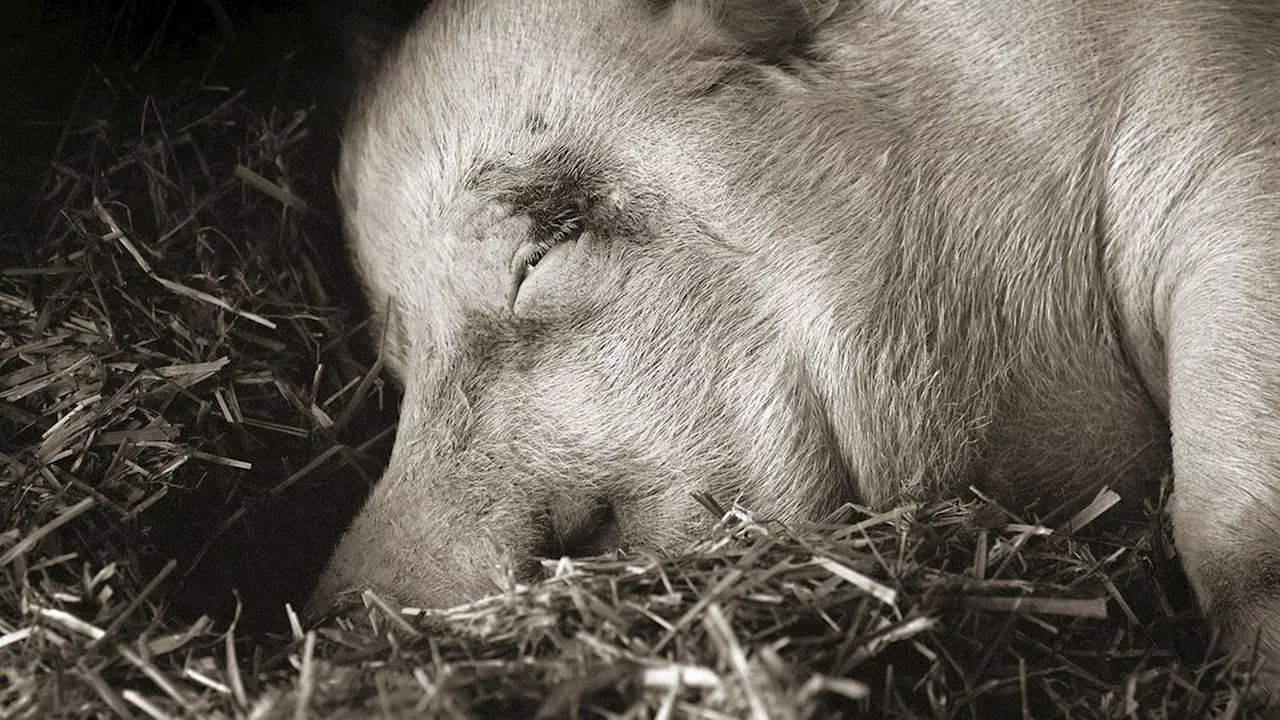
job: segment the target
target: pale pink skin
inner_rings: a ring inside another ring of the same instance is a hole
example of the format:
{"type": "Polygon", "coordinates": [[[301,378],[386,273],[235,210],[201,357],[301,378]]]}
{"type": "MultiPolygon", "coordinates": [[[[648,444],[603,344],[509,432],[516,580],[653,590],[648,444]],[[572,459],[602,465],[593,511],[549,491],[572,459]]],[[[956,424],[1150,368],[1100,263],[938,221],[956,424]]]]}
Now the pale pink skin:
{"type": "Polygon", "coordinates": [[[1044,510],[1106,483],[1134,498],[1173,464],[1175,537],[1199,599],[1239,644],[1259,633],[1267,662],[1280,667],[1280,329],[1280,7],[1265,3],[997,0],[975,3],[921,3],[899,0],[550,0],[534,3],[437,0],[374,80],[348,126],[339,181],[348,235],[374,308],[389,317],[386,351],[407,392],[391,466],[338,547],[311,605],[323,609],[343,591],[368,587],[406,604],[442,606],[492,592],[505,566],[525,578],[539,556],[598,552],[620,546],[679,547],[710,518],[690,495],[698,490],[779,519],[815,518],[849,499],[879,507],[977,484],[1008,502],[1044,510]]]}

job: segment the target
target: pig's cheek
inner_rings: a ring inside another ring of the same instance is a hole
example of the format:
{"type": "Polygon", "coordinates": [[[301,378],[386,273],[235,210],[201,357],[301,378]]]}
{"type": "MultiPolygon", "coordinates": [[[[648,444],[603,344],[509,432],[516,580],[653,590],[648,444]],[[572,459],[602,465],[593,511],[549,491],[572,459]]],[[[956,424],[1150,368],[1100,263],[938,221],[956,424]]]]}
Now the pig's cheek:
{"type": "Polygon", "coordinates": [[[585,238],[553,246],[523,280],[511,309],[516,317],[549,320],[572,316],[599,310],[618,296],[621,291],[624,275],[619,258],[598,252],[598,248],[592,246],[592,240],[585,238]]]}

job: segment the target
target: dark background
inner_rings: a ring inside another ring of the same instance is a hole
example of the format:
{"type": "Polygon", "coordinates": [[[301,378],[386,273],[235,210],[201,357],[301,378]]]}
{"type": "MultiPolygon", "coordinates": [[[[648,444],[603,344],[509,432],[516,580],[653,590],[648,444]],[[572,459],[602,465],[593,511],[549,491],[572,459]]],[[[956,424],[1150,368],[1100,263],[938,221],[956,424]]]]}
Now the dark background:
{"type": "Polygon", "coordinates": [[[20,231],[30,228],[41,174],[56,155],[64,125],[88,94],[102,92],[103,85],[143,87],[159,95],[183,83],[263,87],[260,75],[277,68],[284,57],[291,58],[291,76],[275,88],[280,104],[312,105],[318,162],[331,162],[343,109],[374,56],[422,11],[427,0],[56,0],[6,0],[0,4],[0,243],[14,249],[20,231]]]}
{"type": "MultiPolygon", "coordinates": [[[[113,122],[131,122],[148,98],[176,97],[200,87],[227,88],[223,96],[242,90],[253,108],[306,109],[309,134],[303,159],[310,167],[294,170],[308,185],[299,189],[317,211],[306,219],[327,277],[333,278],[356,318],[364,311],[345,264],[331,182],[344,110],[360,80],[385,46],[424,8],[427,0],[130,0],[39,2],[28,0],[0,0],[0,268],[37,266],[42,262],[38,250],[59,211],[48,173],[90,118],[114,116],[113,122]]],[[[168,604],[179,616],[193,618],[206,613],[226,622],[237,612],[237,600],[244,602],[240,628],[251,633],[282,630],[281,603],[302,598],[329,549],[313,537],[334,536],[358,507],[364,486],[341,477],[313,490],[298,486],[292,496],[261,505],[205,553],[203,543],[227,509],[215,483],[196,484],[172,495],[174,502],[157,507],[148,539],[152,555],[144,560],[143,574],[151,575],[172,556],[179,561],[179,577],[168,604]]],[[[296,468],[311,458],[301,455],[288,461],[296,468]]],[[[385,414],[369,423],[390,423],[385,414]]]]}

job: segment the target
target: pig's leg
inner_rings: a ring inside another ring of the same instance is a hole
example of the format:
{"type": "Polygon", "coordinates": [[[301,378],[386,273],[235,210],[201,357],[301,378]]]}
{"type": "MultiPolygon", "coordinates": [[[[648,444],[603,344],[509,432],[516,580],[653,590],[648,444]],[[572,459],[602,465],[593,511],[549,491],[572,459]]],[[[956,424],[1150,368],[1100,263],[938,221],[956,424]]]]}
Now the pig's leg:
{"type": "Polygon", "coordinates": [[[1217,621],[1239,648],[1257,640],[1275,691],[1280,675],[1280,189],[1275,169],[1239,163],[1228,169],[1221,166],[1198,201],[1179,213],[1154,285],[1154,321],[1158,332],[1163,330],[1176,490],[1170,508],[1176,541],[1187,572],[1209,616],[1217,621]]]}

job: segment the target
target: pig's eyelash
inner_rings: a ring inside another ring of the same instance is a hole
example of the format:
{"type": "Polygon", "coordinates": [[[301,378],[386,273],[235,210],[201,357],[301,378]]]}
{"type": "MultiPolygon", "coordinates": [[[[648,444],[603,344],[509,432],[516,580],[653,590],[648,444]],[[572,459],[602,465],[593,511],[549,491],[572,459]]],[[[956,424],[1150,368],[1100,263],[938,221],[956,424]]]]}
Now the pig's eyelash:
{"type": "Polygon", "coordinates": [[[558,220],[552,224],[551,232],[544,237],[519,249],[512,263],[513,274],[507,294],[506,305],[509,311],[514,313],[514,306],[520,288],[526,276],[545,256],[555,245],[575,239],[581,235],[585,228],[581,218],[576,216],[558,220]]]}
{"type": "Polygon", "coordinates": [[[574,239],[585,230],[585,218],[582,214],[575,212],[563,214],[553,219],[549,226],[551,231],[549,240],[553,243],[563,242],[574,239]]]}
{"type": "Polygon", "coordinates": [[[585,224],[582,217],[576,215],[567,217],[557,218],[552,222],[549,235],[535,242],[532,248],[526,251],[524,259],[526,264],[531,267],[535,266],[555,245],[575,239],[583,233],[585,224]]]}
{"type": "Polygon", "coordinates": [[[524,264],[529,267],[535,266],[549,251],[558,241],[553,238],[548,238],[536,242],[531,249],[527,250],[523,253],[524,264]]]}

